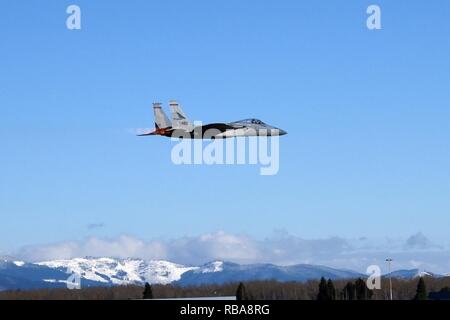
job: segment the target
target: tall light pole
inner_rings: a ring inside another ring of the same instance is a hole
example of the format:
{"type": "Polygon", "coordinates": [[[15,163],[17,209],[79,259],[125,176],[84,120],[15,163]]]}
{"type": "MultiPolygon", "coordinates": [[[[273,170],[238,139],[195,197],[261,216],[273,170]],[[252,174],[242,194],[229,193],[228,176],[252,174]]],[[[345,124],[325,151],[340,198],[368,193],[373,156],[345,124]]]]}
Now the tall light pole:
{"type": "Polygon", "coordinates": [[[388,262],[388,268],[389,278],[390,294],[390,300],[393,300],[392,283],[391,268],[391,264],[393,260],[394,259],[388,258],[387,257],[386,262],[388,262]]]}

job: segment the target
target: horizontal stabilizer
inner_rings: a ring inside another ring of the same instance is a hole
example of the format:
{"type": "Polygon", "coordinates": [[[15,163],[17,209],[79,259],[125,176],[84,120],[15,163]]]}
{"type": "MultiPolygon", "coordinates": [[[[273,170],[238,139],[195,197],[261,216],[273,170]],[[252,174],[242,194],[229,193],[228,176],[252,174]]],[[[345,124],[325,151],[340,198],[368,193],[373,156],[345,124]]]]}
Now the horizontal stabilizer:
{"type": "Polygon", "coordinates": [[[156,132],[154,131],[150,131],[152,132],[148,132],[137,134],[137,136],[145,136],[156,135],[156,132]]]}

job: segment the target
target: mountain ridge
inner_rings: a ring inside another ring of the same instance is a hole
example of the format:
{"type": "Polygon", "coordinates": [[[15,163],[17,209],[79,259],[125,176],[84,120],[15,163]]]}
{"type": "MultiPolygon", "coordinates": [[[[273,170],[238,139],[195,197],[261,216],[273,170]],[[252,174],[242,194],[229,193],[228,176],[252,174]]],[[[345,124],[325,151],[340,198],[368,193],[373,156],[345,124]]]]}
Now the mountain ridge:
{"type": "MultiPolygon", "coordinates": [[[[197,266],[177,264],[166,260],[147,260],[135,258],[129,258],[91,257],[53,260],[31,263],[8,257],[8,259],[0,259],[0,290],[50,288],[66,287],[69,277],[73,274],[79,275],[81,287],[100,286],[125,285],[133,284],[140,285],[146,282],[153,284],[174,284],[183,286],[209,284],[220,284],[231,282],[258,280],[299,281],[317,280],[323,277],[335,280],[360,278],[368,275],[350,270],[334,268],[320,265],[302,264],[283,266],[268,263],[240,264],[221,260],[213,261],[197,266]]],[[[414,278],[418,276],[429,276],[438,277],[439,275],[417,269],[393,271],[390,275],[397,278],[414,278]]]]}

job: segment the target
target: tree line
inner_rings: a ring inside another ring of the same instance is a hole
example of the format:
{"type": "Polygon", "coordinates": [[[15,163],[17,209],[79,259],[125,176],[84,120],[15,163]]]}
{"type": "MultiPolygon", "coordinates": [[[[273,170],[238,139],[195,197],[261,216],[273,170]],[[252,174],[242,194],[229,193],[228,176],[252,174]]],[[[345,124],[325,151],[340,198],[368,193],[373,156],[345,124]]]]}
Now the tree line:
{"type": "MultiPolygon", "coordinates": [[[[322,278],[318,281],[296,282],[263,281],[249,281],[242,283],[213,284],[194,286],[179,286],[175,284],[161,285],[151,285],[147,283],[144,287],[137,285],[102,287],[83,288],[79,290],[59,289],[44,289],[25,291],[18,290],[0,292],[0,299],[53,300],[105,300],[144,299],[156,299],[202,297],[236,296],[238,300],[355,300],[389,300],[389,281],[383,278],[381,290],[368,290],[364,279],[336,280],[322,278]]],[[[438,278],[424,277],[424,278],[408,280],[392,279],[393,293],[394,300],[423,300],[431,297],[435,299],[450,296],[450,277],[438,278]]]]}

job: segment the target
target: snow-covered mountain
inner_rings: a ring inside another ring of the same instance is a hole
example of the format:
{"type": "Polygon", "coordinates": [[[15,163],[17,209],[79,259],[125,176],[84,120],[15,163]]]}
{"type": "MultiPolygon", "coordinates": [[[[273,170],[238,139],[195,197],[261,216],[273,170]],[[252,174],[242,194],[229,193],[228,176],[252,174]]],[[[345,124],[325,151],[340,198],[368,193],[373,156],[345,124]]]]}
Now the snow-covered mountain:
{"type": "Polygon", "coordinates": [[[68,273],[75,273],[81,275],[82,278],[94,281],[108,284],[119,285],[131,284],[147,282],[152,283],[167,284],[179,280],[182,274],[190,270],[196,269],[198,267],[188,267],[162,260],[154,261],[147,261],[139,259],[124,259],[102,258],[77,258],[68,260],[55,260],[36,263],[37,265],[44,266],[54,269],[64,270],[68,273]]]}
{"type": "Polygon", "coordinates": [[[385,277],[389,277],[401,279],[412,279],[420,277],[436,277],[434,278],[446,277],[443,275],[435,274],[435,273],[423,270],[415,269],[412,269],[408,270],[400,270],[394,271],[389,274],[386,274],[385,277]]]}
{"type": "Polygon", "coordinates": [[[199,266],[185,266],[166,261],[148,261],[137,259],[88,258],[77,258],[68,260],[56,260],[37,263],[37,265],[72,273],[78,274],[84,279],[111,285],[141,284],[145,282],[162,284],[175,283],[182,285],[193,285],[255,280],[303,281],[318,279],[323,276],[327,278],[336,279],[354,278],[363,276],[357,272],[340,270],[322,266],[306,265],[298,265],[282,267],[270,264],[257,264],[241,265],[229,262],[215,261],[199,266]]]}
{"type": "MultiPolygon", "coordinates": [[[[331,268],[322,266],[302,264],[289,266],[279,266],[271,264],[255,264],[243,265],[221,261],[215,261],[198,266],[186,266],[162,260],[122,259],[110,258],[98,258],[89,257],[63,260],[56,260],[33,263],[29,263],[12,258],[0,259],[0,290],[66,287],[69,275],[76,274],[80,276],[82,287],[139,284],[146,282],[154,284],[166,284],[171,283],[183,285],[219,284],[229,282],[257,280],[302,281],[317,279],[321,277],[336,279],[351,279],[367,276],[356,272],[331,268]]],[[[423,272],[415,270],[401,270],[393,272],[391,276],[396,278],[411,279],[418,276],[439,276],[428,272],[423,272]]]]}
{"type": "MultiPolygon", "coordinates": [[[[51,288],[65,287],[69,276],[66,272],[57,268],[55,269],[40,265],[21,261],[13,260],[0,259],[0,290],[22,289],[24,290],[28,289],[51,288]]],[[[96,286],[103,285],[103,283],[99,283],[88,279],[82,279],[81,282],[83,286],[96,286]]]]}
{"type": "Polygon", "coordinates": [[[186,272],[182,276],[176,283],[182,285],[190,285],[209,284],[213,283],[218,284],[229,282],[260,280],[295,281],[305,281],[319,279],[322,277],[333,279],[351,279],[365,276],[359,273],[352,271],[335,269],[323,266],[302,264],[289,266],[279,266],[271,264],[255,264],[243,265],[227,262],[216,261],[186,272]]]}

